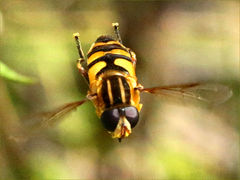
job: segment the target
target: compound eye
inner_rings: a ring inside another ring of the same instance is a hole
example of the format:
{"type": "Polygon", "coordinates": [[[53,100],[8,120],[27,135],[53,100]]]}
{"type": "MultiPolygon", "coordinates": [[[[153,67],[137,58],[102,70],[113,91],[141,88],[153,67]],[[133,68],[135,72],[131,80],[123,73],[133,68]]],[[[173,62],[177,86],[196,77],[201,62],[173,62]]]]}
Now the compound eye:
{"type": "Polygon", "coordinates": [[[112,109],[108,110],[107,110],[102,113],[101,118],[102,123],[105,128],[109,131],[113,132],[116,128],[120,118],[119,112],[117,108],[112,109]]]}
{"type": "Polygon", "coordinates": [[[127,107],[125,107],[125,116],[130,123],[131,124],[131,128],[134,128],[136,125],[139,119],[139,115],[138,111],[135,107],[131,106],[127,107]]]}

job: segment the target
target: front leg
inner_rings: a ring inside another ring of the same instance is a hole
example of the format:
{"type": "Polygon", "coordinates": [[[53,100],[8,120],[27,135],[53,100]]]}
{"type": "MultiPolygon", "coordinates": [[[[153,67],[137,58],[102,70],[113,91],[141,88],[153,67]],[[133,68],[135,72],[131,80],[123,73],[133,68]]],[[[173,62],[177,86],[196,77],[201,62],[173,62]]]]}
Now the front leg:
{"type": "Polygon", "coordinates": [[[144,87],[140,84],[139,84],[133,89],[139,91],[141,91],[139,92],[143,91],[144,87]]]}

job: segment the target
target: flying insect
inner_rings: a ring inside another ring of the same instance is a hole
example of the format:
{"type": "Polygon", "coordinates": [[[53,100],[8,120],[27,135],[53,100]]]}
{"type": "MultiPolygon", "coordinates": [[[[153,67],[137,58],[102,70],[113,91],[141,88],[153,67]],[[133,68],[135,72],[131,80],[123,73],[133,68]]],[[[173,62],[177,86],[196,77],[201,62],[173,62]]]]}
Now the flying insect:
{"type": "Polygon", "coordinates": [[[195,83],[156,87],[150,88],[146,88],[138,82],[135,70],[137,61],[136,54],[131,49],[124,46],[119,31],[119,23],[112,23],[116,38],[109,36],[100,36],[92,45],[87,54],[87,60],[84,56],[81,45],[79,33],[73,34],[76,42],[79,56],[77,63],[77,67],[89,86],[89,89],[86,98],[80,101],[69,103],[52,112],[48,113],[47,123],[48,122],[55,120],[73,110],[87,101],[92,101],[96,109],[96,114],[100,119],[105,129],[111,134],[112,138],[118,138],[120,142],[122,138],[126,138],[132,133],[132,129],[136,126],[139,120],[139,114],[142,108],[142,104],[140,102],[140,93],[145,92],[165,96],[179,96],[192,98],[203,101],[208,101],[210,100],[199,92],[203,91],[206,93],[212,93],[223,92],[222,97],[220,101],[226,101],[231,95],[231,91],[226,86],[218,84],[207,84],[195,83]]]}

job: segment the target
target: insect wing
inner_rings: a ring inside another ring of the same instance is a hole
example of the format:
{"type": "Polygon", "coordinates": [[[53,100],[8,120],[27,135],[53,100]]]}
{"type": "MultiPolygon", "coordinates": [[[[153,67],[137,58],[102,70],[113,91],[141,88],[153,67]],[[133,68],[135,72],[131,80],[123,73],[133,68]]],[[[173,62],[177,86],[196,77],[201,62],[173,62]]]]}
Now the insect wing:
{"type": "Polygon", "coordinates": [[[86,102],[89,99],[85,99],[81,101],[71,102],[73,103],[68,103],[52,111],[48,112],[41,113],[36,115],[33,115],[35,116],[29,119],[32,119],[25,124],[27,127],[36,128],[42,128],[50,126],[56,124],[59,120],[60,122],[61,118],[74,110],[79,106],[86,102]]]}
{"type": "Polygon", "coordinates": [[[140,91],[145,92],[146,92],[163,96],[180,98],[178,97],[194,99],[210,103],[216,104],[220,104],[224,102],[229,99],[232,95],[232,92],[228,87],[221,84],[207,83],[193,83],[189,84],[175,85],[168,86],[164,86],[149,88],[145,88],[140,91]]]}

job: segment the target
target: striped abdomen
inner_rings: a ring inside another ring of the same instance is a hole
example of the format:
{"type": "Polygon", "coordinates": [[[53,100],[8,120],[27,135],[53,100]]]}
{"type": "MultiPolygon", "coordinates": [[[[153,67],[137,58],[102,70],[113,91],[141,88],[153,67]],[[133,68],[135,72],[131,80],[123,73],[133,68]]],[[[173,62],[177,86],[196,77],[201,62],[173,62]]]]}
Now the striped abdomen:
{"type": "Polygon", "coordinates": [[[98,79],[99,76],[107,71],[112,70],[120,71],[121,73],[125,73],[133,77],[135,77],[135,69],[133,65],[133,59],[128,49],[120,43],[107,36],[100,36],[89,50],[87,63],[88,65],[88,74],[90,83],[98,79]]]}

